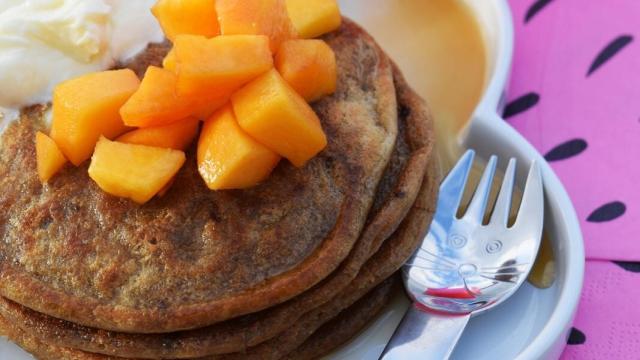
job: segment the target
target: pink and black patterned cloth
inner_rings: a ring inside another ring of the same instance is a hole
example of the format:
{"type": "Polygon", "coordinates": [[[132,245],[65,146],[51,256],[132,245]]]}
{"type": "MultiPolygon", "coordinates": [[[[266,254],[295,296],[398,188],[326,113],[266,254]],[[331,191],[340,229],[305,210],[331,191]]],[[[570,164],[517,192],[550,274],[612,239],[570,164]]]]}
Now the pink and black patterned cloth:
{"type": "Polygon", "coordinates": [[[640,54],[640,0],[510,0],[516,31],[515,55],[508,104],[504,114],[507,122],[525,136],[548,160],[568,190],[581,221],[587,258],[584,288],[576,320],[562,359],[640,359],[640,54]]]}

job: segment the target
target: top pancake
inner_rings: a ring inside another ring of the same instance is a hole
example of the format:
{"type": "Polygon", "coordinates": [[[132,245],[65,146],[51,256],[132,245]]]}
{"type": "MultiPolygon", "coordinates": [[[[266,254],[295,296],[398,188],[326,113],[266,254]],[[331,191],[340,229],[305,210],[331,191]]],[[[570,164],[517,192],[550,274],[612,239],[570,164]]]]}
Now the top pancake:
{"type": "Polygon", "coordinates": [[[164,197],[142,206],[103,193],[87,176],[87,165],[65,169],[45,187],[37,179],[33,135],[43,115],[40,107],[28,112],[4,134],[0,154],[0,294],[26,306],[49,315],[92,327],[127,332],[166,332],[203,326],[278,304],[308,289],[329,275],[348,255],[361,231],[382,173],[389,160],[397,132],[397,115],[391,66],[370,37],[362,34],[360,28],[346,25],[342,31],[358,33],[337,53],[339,79],[337,92],[315,105],[329,140],[328,148],[300,170],[283,161],[266,182],[251,190],[210,192],[198,175],[192,150],[171,191],[164,197]]]}

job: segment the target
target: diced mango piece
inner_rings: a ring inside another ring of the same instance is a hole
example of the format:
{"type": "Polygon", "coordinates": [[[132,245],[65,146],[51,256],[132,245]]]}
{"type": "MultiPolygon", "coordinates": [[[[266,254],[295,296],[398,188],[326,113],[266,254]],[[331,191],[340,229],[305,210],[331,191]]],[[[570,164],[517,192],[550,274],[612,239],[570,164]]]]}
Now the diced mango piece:
{"type": "MultiPolygon", "coordinates": [[[[156,99],[162,98],[161,93],[154,97],[152,93],[163,91],[163,89],[169,93],[169,97],[175,96],[174,100],[176,101],[177,106],[168,108],[169,113],[174,113],[169,118],[176,118],[175,111],[180,109],[180,113],[186,113],[194,116],[202,120],[206,120],[218,109],[228,102],[231,94],[218,94],[218,90],[213,90],[211,95],[204,92],[200,94],[182,96],[178,96],[177,92],[172,96],[168,90],[170,86],[171,80],[177,81],[177,77],[166,74],[162,74],[155,69],[151,72],[158,74],[160,79],[164,78],[168,86],[149,87],[149,95],[145,96],[156,99]]],[[[163,62],[164,69],[167,71],[175,72],[175,51],[171,50],[163,62]]],[[[155,104],[157,100],[145,99],[137,105],[144,108],[149,108],[155,104]],[[146,102],[150,100],[150,104],[146,102]]],[[[165,114],[158,118],[152,116],[148,121],[152,123],[163,117],[168,116],[165,114]]],[[[134,118],[140,114],[129,114],[134,118]]],[[[124,111],[133,111],[133,107],[124,111]]],[[[147,79],[147,83],[152,82],[151,79],[147,79]]],[[[170,106],[168,102],[162,106],[170,106]]],[[[174,87],[178,85],[174,83],[174,87]]],[[[128,117],[128,114],[123,117],[128,117]]]]}
{"type": "Polygon", "coordinates": [[[39,177],[42,183],[45,183],[62,168],[67,161],[55,142],[48,136],[41,132],[36,132],[36,147],[37,169],[39,177]]]}
{"type": "Polygon", "coordinates": [[[219,35],[220,31],[215,8],[215,0],[159,0],[151,10],[159,22],[167,38],[173,41],[177,35],[186,34],[201,35],[207,37],[213,37],[219,35]]]}
{"type": "Polygon", "coordinates": [[[335,30],[341,26],[341,16],[339,7],[336,0],[286,0],[286,4],[289,15],[300,37],[306,39],[318,37],[324,34],[335,30]]]}
{"type": "Polygon", "coordinates": [[[164,197],[175,183],[175,178],[174,176],[157,194],[157,196],[160,198],[164,197]]]}
{"type": "Polygon", "coordinates": [[[141,83],[139,88],[121,108],[120,113],[125,124],[132,127],[145,127],[166,125],[186,118],[193,111],[191,102],[188,98],[180,97],[176,93],[177,76],[171,71],[153,66],[149,66],[141,83]]]}
{"type": "MultiPolygon", "coordinates": [[[[192,104],[192,110],[191,114],[201,120],[206,120],[217,110],[227,103],[228,103],[231,93],[220,94],[215,88],[210,95],[204,92],[195,96],[191,96],[192,104]]],[[[175,51],[172,49],[167,55],[163,61],[163,67],[168,70],[175,72],[176,70],[176,58],[175,51]]]]}
{"type": "Polygon", "coordinates": [[[141,128],[127,133],[119,137],[116,141],[124,143],[143,145],[165,148],[169,148],[177,150],[186,150],[193,141],[197,134],[199,127],[199,120],[195,118],[191,117],[168,125],[153,127],[141,128]]]}
{"type": "Polygon", "coordinates": [[[232,103],[238,121],[242,129],[255,139],[282,156],[288,159],[295,165],[300,167],[326,147],[327,141],[319,119],[313,110],[301,96],[289,85],[285,81],[276,70],[272,70],[253,81],[237,92],[232,97],[232,103]]]}
{"type": "Polygon", "coordinates": [[[107,71],[89,74],[61,83],[54,89],[53,98],[53,118],[50,136],[57,144],[65,156],[76,166],[90,158],[96,143],[101,135],[113,139],[127,130],[121,118],[119,111],[122,106],[138,88],[140,81],[132,70],[126,69],[121,70],[107,71]]]}
{"type": "Polygon", "coordinates": [[[247,135],[238,125],[230,106],[227,106],[217,112],[205,123],[199,139],[197,155],[199,172],[209,188],[213,190],[230,189],[241,189],[251,187],[266,179],[281,159],[278,155],[247,135]]]}
{"type": "Polygon", "coordinates": [[[164,69],[166,69],[175,73],[176,71],[176,61],[177,61],[174,49],[172,48],[167,54],[163,60],[162,64],[164,69]]]}
{"type": "Polygon", "coordinates": [[[176,38],[174,49],[176,57],[176,71],[178,75],[178,93],[185,96],[205,94],[209,97],[229,95],[245,84],[273,67],[273,60],[269,47],[269,41],[266,36],[258,35],[244,35],[222,36],[210,39],[198,36],[182,35],[176,38]]]}
{"type": "Polygon", "coordinates": [[[214,93],[213,96],[209,97],[205,94],[201,95],[194,99],[192,115],[201,120],[204,121],[210,118],[213,114],[216,111],[229,102],[231,94],[225,94],[221,96],[214,93]]]}
{"type": "Polygon", "coordinates": [[[323,40],[289,40],[282,44],[277,54],[275,61],[276,67],[284,79],[303,97],[309,102],[313,102],[325,96],[335,92],[337,84],[337,70],[335,54],[331,48],[323,40]]]}
{"type": "Polygon", "coordinates": [[[235,35],[240,34],[265,35],[269,37],[270,41],[271,50],[275,53],[279,47],[281,42],[290,39],[297,38],[297,33],[294,26],[289,17],[284,0],[216,0],[216,9],[222,35],[235,35]]]}
{"type": "Polygon", "coordinates": [[[89,175],[103,191],[113,195],[131,199],[137,203],[144,204],[167,185],[180,169],[186,160],[184,152],[170,149],[114,142],[102,137],[96,146],[89,169],[89,175]]]}

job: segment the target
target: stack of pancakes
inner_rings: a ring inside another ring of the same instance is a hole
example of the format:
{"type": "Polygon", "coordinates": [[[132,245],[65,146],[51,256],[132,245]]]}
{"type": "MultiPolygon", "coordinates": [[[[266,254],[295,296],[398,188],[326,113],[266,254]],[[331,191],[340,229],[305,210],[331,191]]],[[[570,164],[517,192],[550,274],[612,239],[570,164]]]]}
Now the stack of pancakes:
{"type": "MultiPolygon", "coordinates": [[[[437,190],[432,123],[423,101],[410,89],[394,64],[362,29],[345,18],[342,28],[324,38],[336,53],[339,76],[337,93],[314,104],[330,143],[323,152],[300,170],[283,161],[265,183],[248,190],[210,192],[198,175],[193,148],[169,193],[142,206],[104,193],[87,176],[87,166],[68,167],[43,187],[37,178],[34,133],[42,128],[43,106],[30,109],[4,133],[0,147],[0,325],[0,332],[40,359],[189,359],[248,358],[267,359],[319,357],[349,339],[379,312],[399,286],[396,272],[421,242],[433,214],[437,190]]],[[[169,48],[166,44],[155,45],[126,65],[142,75],[148,65],[159,64],[169,48]]]]}

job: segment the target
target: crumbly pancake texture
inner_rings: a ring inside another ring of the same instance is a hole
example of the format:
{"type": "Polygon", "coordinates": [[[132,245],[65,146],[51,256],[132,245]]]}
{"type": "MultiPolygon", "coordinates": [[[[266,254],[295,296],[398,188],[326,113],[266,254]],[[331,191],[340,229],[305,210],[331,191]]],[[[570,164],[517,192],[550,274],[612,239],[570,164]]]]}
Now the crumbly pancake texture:
{"type": "Polygon", "coordinates": [[[87,163],[78,168],[68,167],[44,187],[37,179],[34,141],[34,134],[43,115],[39,108],[27,113],[5,132],[0,152],[0,294],[37,311],[80,324],[115,331],[146,333],[166,332],[200,327],[272,306],[292,298],[326,278],[348,256],[363,227],[379,181],[391,155],[397,132],[396,102],[391,66],[370,37],[361,35],[362,30],[347,22],[340,31],[351,39],[337,55],[339,79],[337,92],[315,105],[329,140],[329,147],[300,170],[283,161],[264,184],[245,191],[209,191],[197,173],[193,148],[169,193],[142,206],[104,193],[87,176],[87,163]]]}
{"type": "MultiPolygon", "coordinates": [[[[33,334],[49,343],[117,356],[131,356],[143,358],[187,358],[219,353],[237,352],[265,341],[284,331],[307,312],[327,302],[350,283],[367,260],[395,230],[413,204],[423,178],[427,161],[431,156],[432,147],[431,130],[431,120],[421,99],[405,85],[398,71],[396,75],[399,116],[398,123],[398,138],[390,161],[379,185],[374,207],[359,240],[348,257],[334,273],[310,290],[283,304],[261,312],[205,328],[168,334],[128,334],[105,331],[78,325],[37,313],[0,297],[0,313],[29,333],[33,334]]],[[[339,35],[335,35],[330,41],[337,50],[339,35]]]]}

